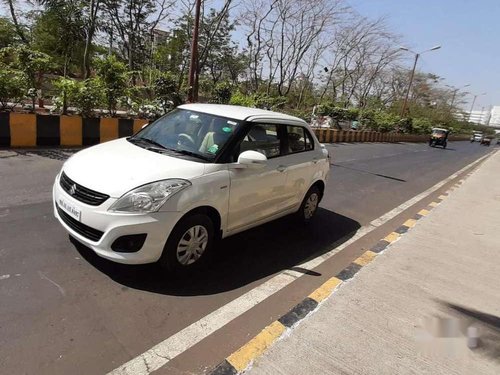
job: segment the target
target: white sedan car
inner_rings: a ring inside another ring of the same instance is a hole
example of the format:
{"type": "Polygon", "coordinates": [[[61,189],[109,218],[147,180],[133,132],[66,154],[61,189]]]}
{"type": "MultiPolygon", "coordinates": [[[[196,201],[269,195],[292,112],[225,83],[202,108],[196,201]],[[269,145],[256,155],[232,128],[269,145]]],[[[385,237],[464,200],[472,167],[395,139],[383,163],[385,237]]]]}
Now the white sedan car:
{"type": "Polygon", "coordinates": [[[303,120],[283,114],[258,109],[224,105],[202,104],[190,104],[181,106],[144,128],[133,136],[104,143],[78,152],[65,163],[55,180],[53,191],[54,214],[71,236],[93,250],[100,256],[116,262],[131,264],[149,263],[158,261],[170,271],[181,272],[198,267],[208,258],[215,241],[275,219],[294,213],[307,222],[313,217],[324,192],[329,170],[329,154],[303,120]]]}

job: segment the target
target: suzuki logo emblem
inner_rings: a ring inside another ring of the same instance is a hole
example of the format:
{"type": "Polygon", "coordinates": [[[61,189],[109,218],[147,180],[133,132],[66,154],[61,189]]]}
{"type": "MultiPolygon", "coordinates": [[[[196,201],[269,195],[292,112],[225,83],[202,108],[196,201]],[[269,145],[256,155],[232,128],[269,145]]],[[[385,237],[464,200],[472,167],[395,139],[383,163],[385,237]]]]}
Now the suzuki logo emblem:
{"type": "Polygon", "coordinates": [[[76,184],[74,184],[70,187],[69,192],[72,196],[73,195],[76,193],[76,184]]]}

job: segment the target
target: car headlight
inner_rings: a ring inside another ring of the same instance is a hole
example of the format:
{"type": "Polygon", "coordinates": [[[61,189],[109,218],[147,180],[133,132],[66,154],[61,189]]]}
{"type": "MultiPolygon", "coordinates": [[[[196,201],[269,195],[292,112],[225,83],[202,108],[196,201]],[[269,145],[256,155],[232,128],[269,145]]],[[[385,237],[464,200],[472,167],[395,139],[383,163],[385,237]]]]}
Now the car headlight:
{"type": "Polygon", "coordinates": [[[109,211],[122,212],[147,213],[158,211],[167,200],[175,194],[191,185],[189,181],[181,179],[168,179],[166,180],[158,181],[141,186],[130,191],[117,200],[109,209],[109,211]]]}

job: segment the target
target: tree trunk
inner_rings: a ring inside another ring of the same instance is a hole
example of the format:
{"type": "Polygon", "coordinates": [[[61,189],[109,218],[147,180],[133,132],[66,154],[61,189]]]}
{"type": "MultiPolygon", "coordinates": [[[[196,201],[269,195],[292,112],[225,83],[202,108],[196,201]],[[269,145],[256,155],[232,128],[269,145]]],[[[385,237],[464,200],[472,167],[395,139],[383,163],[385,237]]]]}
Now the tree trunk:
{"type": "Polygon", "coordinates": [[[90,6],[89,13],[90,11],[89,28],[87,34],[84,53],[83,58],[83,71],[85,79],[89,78],[90,74],[90,54],[91,46],[93,38],[95,31],[95,25],[97,13],[100,4],[100,0],[90,0],[90,6]]]}
{"type": "Polygon", "coordinates": [[[18,22],[15,12],[13,1],[14,0],[7,0],[7,1],[9,5],[10,12],[15,28],[17,33],[21,39],[25,44],[29,44],[29,43],[21,27],[18,22]]]}

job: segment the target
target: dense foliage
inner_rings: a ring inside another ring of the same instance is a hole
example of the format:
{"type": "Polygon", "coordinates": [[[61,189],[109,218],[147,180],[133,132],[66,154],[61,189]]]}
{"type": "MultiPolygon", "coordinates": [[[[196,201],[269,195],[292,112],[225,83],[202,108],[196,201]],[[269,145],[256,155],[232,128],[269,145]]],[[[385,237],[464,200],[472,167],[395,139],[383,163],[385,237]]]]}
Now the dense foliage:
{"type": "MultiPolygon", "coordinates": [[[[207,0],[203,5],[200,28],[196,86],[199,90],[201,101],[257,107],[287,112],[311,121],[327,115],[332,127],[354,123],[361,128],[387,132],[428,133],[433,126],[445,126],[458,131],[470,131],[470,124],[458,120],[465,95],[444,86],[440,77],[417,71],[410,93],[408,112],[401,116],[402,99],[409,82],[409,71],[401,64],[407,56],[397,47],[401,42],[400,38],[389,30],[383,20],[368,20],[339,0],[260,0],[211,2],[207,0]]],[[[85,116],[123,114],[146,117],[157,117],[186,101],[194,7],[194,0],[179,2],[164,0],[44,0],[36,2],[24,0],[1,0],[9,7],[8,17],[0,17],[0,110],[36,109],[36,98],[57,113],[79,113],[85,116]]]]}

